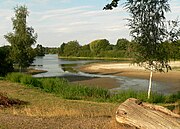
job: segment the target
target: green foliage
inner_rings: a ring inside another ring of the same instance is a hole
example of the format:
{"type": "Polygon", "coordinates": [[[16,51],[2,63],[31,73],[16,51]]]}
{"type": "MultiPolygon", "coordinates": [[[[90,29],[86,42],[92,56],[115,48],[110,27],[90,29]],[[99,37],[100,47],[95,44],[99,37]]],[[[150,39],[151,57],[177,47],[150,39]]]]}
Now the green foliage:
{"type": "Polygon", "coordinates": [[[24,6],[17,6],[15,9],[15,16],[16,17],[12,18],[13,26],[13,32],[9,33],[6,36],[5,34],[5,38],[11,45],[11,47],[10,56],[14,63],[18,64],[18,65],[21,71],[21,68],[25,68],[29,66],[33,61],[35,56],[35,53],[31,46],[32,45],[36,43],[37,35],[38,34],[34,33],[34,29],[31,27],[27,27],[27,23],[26,18],[27,18],[29,13],[28,12],[26,7],[24,6]]]}
{"type": "Polygon", "coordinates": [[[171,50],[172,50],[174,51],[170,54],[172,54],[171,57],[173,59],[180,59],[180,40],[178,40],[172,44],[171,45],[171,50]]]}
{"type": "Polygon", "coordinates": [[[37,45],[35,49],[36,56],[44,56],[45,54],[45,49],[42,45],[38,44],[37,45]]]}
{"type": "Polygon", "coordinates": [[[69,84],[68,85],[67,80],[63,79],[55,78],[46,78],[42,79],[39,79],[39,80],[41,83],[42,84],[41,87],[44,91],[51,93],[62,94],[64,94],[64,89],[66,89],[66,88],[69,84]]]}
{"type": "Polygon", "coordinates": [[[175,94],[173,94],[166,96],[166,103],[173,103],[177,101],[178,100],[180,100],[180,91],[179,91],[175,94]]]}
{"type": "Polygon", "coordinates": [[[61,52],[62,55],[65,56],[77,56],[78,58],[78,53],[80,49],[80,46],[78,41],[70,41],[66,44],[62,44],[60,48],[61,52]]]}
{"type": "MultiPolygon", "coordinates": [[[[124,102],[126,99],[131,98],[136,98],[142,101],[153,103],[165,103],[166,99],[166,96],[161,94],[156,93],[152,93],[152,97],[151,95],[150,99],[147,99],[147,93],[142,91],[137,92],[137,91],[128,90],[126,91],[121,91],[114,95],[108,100],[111,102],[124,102]]],[[[177,102],[177,99],[176,100],[177,102]]]]}
{"type": "Polygon", "coordinates": [[[63,98],[68,99],[75,99],[82,100],[80,99],[87,100],[97,100],[101,101],[101,100],[105,101],[105,100],[108,96],[109,95],[108,90],[100,88],[95,88],[89,87],[78,85],[73,85],[75,86],[70,86],[66,89],[68,89],[65,93],[64,91],[63,98]]]}
{"type": "Polygon", "coordinates": [[[23,74],[23,75],[20,79],[20,83],[24,84],[25,85],[36,87],[41,87],[41,85],[42,85],[40,81],[35,78],[34,79],[31,75],[27,75],[23,74]]]}
{"type": "MultiPolygon", "coordinates": [[[[178,49],[167,43],[165,42],[168,42],[177,46],[176,41],[179,39],[180,35],[180,28],[178,28],[178,21],[170,21],[166,22],[165,14],[166,12],[170,12],[170,7],[168,1],[169,0],[128,0],[124,3],[124,7],[130,14],[129,22],[129,26],[131,31],[130,33],[134,39],[134,41],[138,44],[138,48],[136,50],[134,58],[135,63],[139,63],[138,64],[147,68],[152,68],[152,67],[156,70],[161,71],[165,71],[162,69],[167,69],[167,71],[170,67],[168,63],[169,63],[170,59],[174,58],[175,59],[179,58],[179,48],[178,49]],[[174,54],[177,52],[178,54],[174,54]]],[[[117,7],[119,0],[112,0],[112,2],[104,7],[104,9],[110,9],[110,10],[116,7],[117,7]]]]}
{"type": "Polygon", "coordinates": [[[70,84],[67,80],[59,78],[42,78],[40,79],[34,78],[30,75],[28,75],[20,73],[11,73],[6,76],[6,80],[19,83],[30,86],[37,87],[41,88],[43,91],[51,93],[54,93],[59,96],[66,99],[75,99],[92,100],[105,101],[105,99],[109,97],[109,91],[105,89],[101,88],[97,88],[82,86],[80,85],[70,84]]]}
{"type": "MultiPolygon", "coordinates": [[[[132,58],[137,59],[138,51],[141,48],[139,44],[134,41],[129,41],[126,39],[118,39],[117,42],[117,44],[115,45],[110,44],[105,47],[103,48],[105,49],[99,49],[96,53],[90,49],[90,45],[92,42],[89,44],[87,44],[83,46],[79,46],[77,51],[72,51],[70,52],[66,50],[65,52],[64,49],[65,48],[67,44],[65,43],[62,44],[59,49],[59,53],[58,53],[60,57],[84,57],[99,58],[97,57],[104,58],[132,58]]],[[[162,43],[161,42],[159,49],[157,49],[159,52],[159,57],[157,58],[175,59],[179,58],[180,60],[180,41],[178,41],[174,43],[168,42],[167,41],[162,43]],[[160,54],[162,53],[169,53],[167,54],[160,54]]],[[[96,43],[97,40],[94,41],[96,43]]]]}
{"type": "Polygon", "coordinates": [[[0,76],[5,76],[8,72],[12,72],[13,70],[13,64],[11,60],[9,59],[9,55],[10,47],[8,46],[3,46],[5,47],[0,47],[0,76]]]}
{"type": "Polygon", "coordinates": [[[21,82],[21,78],[25,75],[21,73],[12,72],[14,73],[11,73],[7,74],[6,78],[5,76],[6,80],[8,80],[14,82],[20,83],[21,82]]]}
{"type": "Polygon", "coordinates": [[[130,42],[126,39],[119,39],[117,40],[116,49],[119,50],[127,50],[128,46],[130,42]]]}
{"type": "Polygon", "coordinates": [[[45,47],[45,54],[58,54],[59,50],[57,47],[45,47]]]}
{"type": "Polygon", "coordinates": [[[79,51],[79,56],[82,57],[92,57],[93,55],[90,49],[90,45],[88,43],[87,45],[81,46],[80,50],[79,51]]]}
{"type": "Polygon", "coordinates": [[[100,52],[105,51],[109,48],[108,46],[110,45],[109,41],[105,39],[99,39],[101,40],[96,40],[91,42],[90,45],[90,49],[94,54],[95,52],[95,55],[99,54],[100,52]]]}

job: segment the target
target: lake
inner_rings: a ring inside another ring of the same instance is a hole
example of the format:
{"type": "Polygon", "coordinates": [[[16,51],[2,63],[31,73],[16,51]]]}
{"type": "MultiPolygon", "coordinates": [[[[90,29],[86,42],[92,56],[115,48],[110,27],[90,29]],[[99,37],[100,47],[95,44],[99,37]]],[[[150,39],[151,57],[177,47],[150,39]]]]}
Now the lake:
{"type": "MultiPolygon", "coordinates": [[[[101,77],[101,78],[105,77],[114,78],[119,82],[119,87],[110,90],[126,90],[130,89],[135,90],[142,90],[147,91],[148,87],[148,80],[144,79],[130,78],[122,76],[107,75],[91,74],[80,72],[73,68],[74,67],[82,65],[89,63],[96,62],[102,62],[102,60],[73,60],[63,59],[59,59],[57,55],[49,54],[42,57],[36,57],[34,63],[32,64],[35,69],[46,70],[47,72],[34,75],[32,76],[37,77],[70,77],[83,78],[81,77],[88,78],[101,77]]],[[[152,91],[156,91],[160,93],[167,94],[175,92],[168,89],[169,85],[165,83],[152,81],[154,82],[152,83],[153,87],[152,91]]]]}

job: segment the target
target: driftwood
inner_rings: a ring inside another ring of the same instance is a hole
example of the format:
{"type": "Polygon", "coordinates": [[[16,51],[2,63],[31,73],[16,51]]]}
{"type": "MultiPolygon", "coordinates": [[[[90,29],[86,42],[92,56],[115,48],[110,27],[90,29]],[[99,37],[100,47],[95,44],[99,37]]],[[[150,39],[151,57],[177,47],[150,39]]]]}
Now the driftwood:
{"type": "Polygon", "coordinates": [[[165,108],[164,107],[151,104],[145,103],[133,98],[129,98],[131,99],[128,99],[123,103],[120,105],[116,113],[116,118],[117,122],[131,126],[141,129],[180,129],[180,115],[176,114],[165,108]]]}

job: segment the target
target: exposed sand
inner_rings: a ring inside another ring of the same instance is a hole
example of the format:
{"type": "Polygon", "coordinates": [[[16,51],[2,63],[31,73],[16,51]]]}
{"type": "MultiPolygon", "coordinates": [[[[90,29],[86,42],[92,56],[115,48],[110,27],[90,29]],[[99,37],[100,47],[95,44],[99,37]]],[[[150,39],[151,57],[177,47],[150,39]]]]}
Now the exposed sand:
{"type": "Polygon", "coordinates": [[[93,77],[77,76],[65,76],[67,77],[62,77],[68,80],[69,82],[74,83],[78,83],[80,84],[89,86],[94,87],[100,87],[110,89],[114,88],[119,87],[119,82],[117,82],[117,80],[113,78],[103,77],[105,78],[93,77]]]}
{"type": "Polygon", "coordinates": [[[110,89],[114,88],[119,87],[120,84],[118,83],[116,79],[112,78],[108,78],[106,77],[104,78],[93,78],[85,80],[81,80],[71,82],[73,83],[78,83],[89,86],[96,87],[100,87],[108,89],[110,89]]]}
{"type": "MultiPolygon", "coordinates": [[[[120,76],[125,76],[134,78],[138,78],[149,79],[149,75],[150,73],[149,71],[144,69],[144,68],[129,64],[130,63],[95,63],[91,64],[85,65],[79,68],[79,70],[85,72],[89,73],[102,74],[106,74],[120,76]]],[[[153,75],[153,80],[162,82],[170,84],[174,84],[173,85],[172,89],[173,88],[178,91],[180,91],[180,61],[176,61],[178,62],[171,62],[170,65],[172,66],[173,70],[165,73],[154,72],[153,75]]],[[[109,83],[110,85],[110,82],[109,83]]]]}

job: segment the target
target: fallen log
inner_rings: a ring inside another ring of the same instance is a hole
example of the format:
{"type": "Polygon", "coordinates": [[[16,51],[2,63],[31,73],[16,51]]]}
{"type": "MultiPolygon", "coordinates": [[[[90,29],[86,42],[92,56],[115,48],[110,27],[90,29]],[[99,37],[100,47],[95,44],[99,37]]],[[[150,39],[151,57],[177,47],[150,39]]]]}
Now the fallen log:
{"type": "Polygon", "coordinates": [[[142,102],[139,100],[133,98],[129,98],[131,99],[128,99],[118,107],[118,109],[116,112],[116,118],[117,122],[131,126],[141,129],[180,129],[180,115],[176,114],[165,108],[164,107],[146,103],[142,102]]]}

